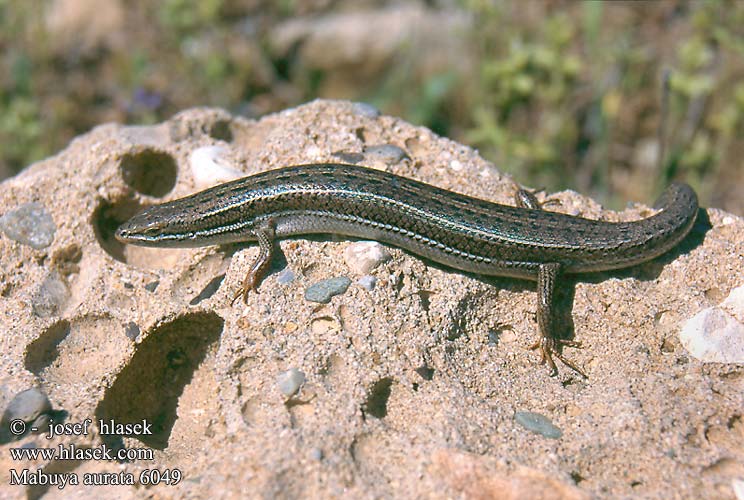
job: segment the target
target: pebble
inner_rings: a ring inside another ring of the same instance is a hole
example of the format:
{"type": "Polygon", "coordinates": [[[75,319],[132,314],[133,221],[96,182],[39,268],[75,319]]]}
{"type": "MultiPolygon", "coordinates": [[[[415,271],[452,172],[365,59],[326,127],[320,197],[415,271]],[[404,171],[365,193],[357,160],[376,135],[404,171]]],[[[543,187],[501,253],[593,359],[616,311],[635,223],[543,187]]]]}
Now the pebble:
{"type": "Polygon", "coordinates": [[[330,278],[316,283],[307,288],[305,292],[305,299],[309,301],[325,304],[329,303],[332,297],[338,295],[345,293],[351,283],[351,281],[348,277],[342,276],[340,277],[330,278]]]}
{"type": "Polygon", "coordinates": [[[56,272],[52,272],[46,277],[32,297],[32,311],[38,317],[44,318],[56,315],[62,310],[70,297],[70,293],[66,284],[56,272]]]}
{"type": "Polygon", "coordinates": [[[358,284],[364,288],[369,291],[373,290],[376,286],[377,278],[371,275],[365,275],[358,280],[358,284]]]}
{"type": "Polygon", "coordinates": [[[491,346],[495,346],[499,344],[500,331],[494,330],[490,330],[489,329],[487,339],[488,337],[488,345],[491,346]]]}
{"type": "Polygon", "coordinates": [[[278,375],[276,381],[279,389],[282,394],[288,398],[293,397],[304,383],[306,378],[304,373],[296,368],[292,368],[278,375]]]}
{"type": "Polygon", "coordinates": [[[5,213],[0,219],[0,229],[5,233],[8,238],[38,250],[48,247],[53,241],[56,230],[56,226],[51,215],[41,203],[31,202],[22,205],[16,209],[5,213]]]}
{"type": "Polygon", "coordinates": [[[356,102],[352,104],[352,111],[354,114],[368,118],[376,118],[380,116],[380,111],[374,106],[370,104],[362,102],[356,102]]]}
{"type": "Polygon", "coordinates": [[[229,152],[229,148],[222,146],[206,146],[195,149],[190,156],[190,163],[195,185],[198,189],[203,189],[218,184],[246,176],[245,173],[235,168],[225,159],[225,155],[229,152]]]}
{"type": "Polygon", "coordinates": [[[391,256],[387,249],[379,243],[374,241],[360,241],[352,244],[348,245],[344,252],[344,258],[345,262],[350,269],[357,274],[367,274],[373,269],[384,262],[390,260],[391,256]]]}
{"type": "Polygon", "coordinates": [[[530,431],[541,435],[547,438],[556,439],[560,438],[562,435],[562,431],[557,427],[546,417],[538,413],[526,411],[519,411],[515,413],[515,421],[522,426],[530,431]]]}
{"type": "Polygon", "coordinates": [[[744,479],[733,478],[731,481],[732,488],[734,492],[735,498],[738,500],[744,500],[744,479]]]}
{"type": "Polygon", "coordinates": [[[52,406],[45,393],[38,388],[33,388],[22,391],[15,395],[6,408],[0,421],[0,445],[9,442],[17,438],[9,433],[9,424],[14,420],[22,420],[28,424],[36,421],[44,414],[51,412],[52,406]]]}
{"type": "Polygon", "coordinates": [[[744,363],[744,325],[732,315],[719,307],[710,307],[701,311],[686,322],[679,335],[681,343],[691,356],[703,362],[736,363],[744,363]]]}
{"type": "Polygon", "coordinates": [[[726,298],[717,306],[704,309],[688,320],[680,331],[680,340],[684,348],[695,358],[703,362],[744,363],[744,285],[732,290],[726,298]]]}
{"type": "Polygon", "coordinates": [[[277,272],[276,278],[277,282],[283,285],[286,285],[290,283],[295,280],[296,276],[290,267],[286,267],[278,273],[277,272]]]}
{"type": "Polygon", "coordinates": [[[130,322],[125,325],[125,334],[131,341],[136,341],[140,334],[140,329],[137,324],[133,322],[130,322]]]}
{"type": "Polygon", "coordinates": [[[303,156],[307,158],[315,161],[320,160],[323,156],[323,150],[316,145],[309,145],[304,151],[303,156]]]}
{"type": "Polygon", "coordinates": [[[390,165],[396,164],[408,157],[407,153],[401,148],[397,146],[389,144],[382,145],[376,145],[365,147],[364,152],[367,159],[371,161],[378,161],[390,165]]]}
{"type": "Polygon", "coordinates": [[[333,156],[336,157],[343,162],[349,164],[358,164],[364,160],[364,155],[360,153],[339,151],[333,153],[333,156]]]}

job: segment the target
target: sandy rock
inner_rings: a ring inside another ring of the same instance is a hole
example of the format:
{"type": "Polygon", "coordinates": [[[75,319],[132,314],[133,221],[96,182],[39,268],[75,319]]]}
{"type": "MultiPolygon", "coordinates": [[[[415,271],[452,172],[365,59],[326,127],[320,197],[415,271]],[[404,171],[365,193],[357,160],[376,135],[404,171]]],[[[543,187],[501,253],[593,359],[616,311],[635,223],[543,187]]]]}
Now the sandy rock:
{"type": "MultiPolygon", "coordinates": [[[[689,355],[678,340],[681,326],[701,310],[721,304],[744,280],[744,220],[714,209],[703,210],[690,236],[668,255],[632,269],[563,282],[565,321],[585,347],[563,353],[589,372],[587,381],[562,367],[554,379],[527,348],[536,338],[534,283],[479,277],[451,271],[389,246],[392,258],[369,271],[377,283],[371,290],[354,282],[324,305],[303,298],[308,286],[332,277],[355,275],[344,262],[344,250],[354,243],[342,238],[291,239],[279,243],[287,264],[277,261],[257,294],[230,304],[258,250],[255,244],[237,248],[151,249],[121,245],[112,236],[117,226],[145,206],[187,195],[196,189],[189,159],[198,147],[228,147],[231,165],[247,174],[290,164],[337,159],[336,154],[361,155],[369,145],[393,144],[407,152],[389,171],[502,203],[511,203],[516,184],[469,148],[389,116],[355,112],[351,102],[317,101],[252,122],[214,109],[190,109],[155,127],[101,126],[73,141],[67,149],[0,184],[0,216],[30,201],[44,206],[57,227],[51,244],[39,250],[0,235],[0,412],[22,390],[39,386],[70,424],[93,420],[90,433],[45,437],[34,434],[0,447],[0,498],[36,498],[45,492],[77,498],[206,498],[221,492],[222,497],[315,497],[482,498],[508,487],[511,495],[541,498],[630,497],[729,498],[744,473],[744,368],[739,364],[702,362],[689,355]],[[12,458],[10,448],[71,447],[129,451],[129,461],[12,458]],[[35,473],[75,476],[81,484],[12,486],[11,470],[35,473]],[[34,313],[35,296],[50,275],[66,289],[65,298],[41,315],[34,313]],[[550,439],[515,422],[515,414],[539,413],[562,433],[550,439]],[[277,379],[290,368],[304,374],[300,391],[289,400],[277,387],[277,379]],[[103,434],[98,422],[139,424],[134,435],[103,434]],[[87,486],[83,480],[130,478],[140,485],[87,486]],[[161,472],[159,487],[143,487],[153,477],[142,474],[154,468],[161,472]],[[294,279],[278,279],[286,265],[294,279]]],[[[575,193],[561,192],[559,210],[607,220],[632,220],[652,213],[643,205],[614,214],[575,193]]]]}
{"type": "Polygon", "coordinates": [[[518,500],[527,498],[537,500],[589,500],[591,495],[574,486],[567,484],[541,471],[523,467],[511,468],[492,457],[484,457],[472,454],[449,450],[439,450],[432,455],[432,468],[435,475],[439,476],[448,487],[470,499],[483,499],[518,500]]]}

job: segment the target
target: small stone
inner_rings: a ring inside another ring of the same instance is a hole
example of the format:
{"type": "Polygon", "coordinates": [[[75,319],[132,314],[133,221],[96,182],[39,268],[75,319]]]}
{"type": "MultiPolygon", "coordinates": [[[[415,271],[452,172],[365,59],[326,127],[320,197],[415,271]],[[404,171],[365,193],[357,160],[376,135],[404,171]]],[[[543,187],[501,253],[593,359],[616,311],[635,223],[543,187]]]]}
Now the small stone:
{"type": "Polygon", "coordinates": [[[517,411],[515,414],[515,421],[522,426],[530,431],[551,439],[559,439],[562,435],[562,431],[557,427],[546,417],[538,413],[517,411]]]}
{"type": "Polygon", "coordinates": [[[305,149],[304,154],[305,157],[312,160],[320,160],[323,156],[323,151],[316,145],[310,145],[305,149]]]}
{"type": "Polygon", "coordinates": [[[360,241],[349,245],[344,252],[344,260],[348,267],[357,274],[367,274],[373,269],[384,262],[390,260],[391,256],[387,249],[379,243],[374,241],[360,241]]]}
{"type": "Polygon", "coordinates": [[[347,277],[343,276],[341,277],[330,278],[316,283],[307,288],[305,295],[305,299],[309,301],[325,304],[329,303],[332,297],[346,292],[352,281],[347,277]]]}
{"type": "Polygon", "coordinates": [[[140,334],[140,329],[137,324],[133,322],[129,322],[125,327],[125,334],[131,341],[136,341],[140,334]]]}
{"type": "Polygon", "coordinates": [[[149,292],[154,292],[158,287],[160,283],[159,280],[158,280],[147,283],[144,288],[149,292]]]}
{"type": "Polygon", "coordinates": [[[3,422],[15,419],[19,419],[28,422],[33,422],[40,414],[51,412],[52,406],[45,393],[39,388],[35,387],[17,393],[8,405],[2,417],[3,422]]]}
{"type": "Polygon", "coordinates": [[[357,115],[373,119],[379,117],[381,113],[376,107],[370,104],[362,102],[356,102],[352,104],[352,112],[357,115]]]}
{"type": "Polygon", "coordinates": [[[348,152],[338,151],[333,153],[333,156],[337,158],[343,162],[349,164],[358,164],[364,160],[364,155],[360,153],[348,152]]]}
{"type": "Polygon", "coordinates": [[[197,188],[202,189],[218,184],[246,176],[245,173],[235,168],[225,157],[229,151],[228,147],[221,146],[206,146],[195,149],[190,156],[190,165],[194,179],[194,183],[197,188]]]}
{"type": "Polygon", "coordinates": [[[498,345],[499,341],[500,333],[502,332],[495,330],[489,330],[488,333],[488,345],[493,346],[494,346],[498,345]]]}
{"type": "Polygon", "coordinates": [[[290,398],[296,394],[305,381],[305,374],[296,368],[292,368],[282,373],[275,379],[281,393],[288,398],[290,398]]]}
{"type": "Polygon", "coordinates": [[[27,423],[31,423],[37,420],[42,415],[51,412],[52,406],[45,393],[38,388],[32,388],[22,391],[15,395],[6,408],[0,421],[0,444],[7,443],[21,436],[14,436],[10,431],[9,424],[17,419],[27,423]]]}
{"type": "Polygon", "coordinates": [[[15,210],[5,213],[0,219],[0,229],[5,233],[8,238],[38,250],[48,247],[53,241],[56,230],[56,226],[52,217],[46,209],[41,203],[31,202],[22,205],[15,210]]]}
{"type": "Polygon", "coordinates": [[[313,460],[317,461],[321,461],[323,457],[323,453],[321,449],[319,448],[312,448],[309,453],[309,457],[313,460]]]}
{"type": "Polygon", "coordinates": [[[727,312],[717,307],[710,307],[701,311],[686,322],[679,335],[680,340],[684,348],[695,358],[704,362],[735,363],[744,363],[744,325],[727,312]]]}
{"type": "Polygon", "coordinates": [[[32,311],[37,316],[43,318],[54,316],[60,312],[70,297],[70,293],[66,284],[56,272],[52,272],[44,280],[32,298],[32,311]]]}
{"type": "Polygon", "coordinates": [[[358,284],[367,290],[370,291],[374,289],[376,285],[377,279],[376,277],[369,275],[365,275],[358,280],[358,284]]]}
{"type": "Polygon", "coordinates": [[[404,150],[397,146],[389,144],[382,145],[375,145],[367,147],[364,150],[366,158],[371,161],[378,161],[390,165],[396,164],[408,157],[407,153],[404,150]]]}
{"type": "Polygon", "coordinates": [[[292,282],[297,277],[290,267],[286,267],[276,275],[276,279],[279,284],[286,285],[292,282]]]}
{"type": "Polygon", "coordinates": [[[734,492],[735,496],[737,500],[744,500],[744,480],[742,479],[735,478],[731,480],[732,488],[734,492]]]}

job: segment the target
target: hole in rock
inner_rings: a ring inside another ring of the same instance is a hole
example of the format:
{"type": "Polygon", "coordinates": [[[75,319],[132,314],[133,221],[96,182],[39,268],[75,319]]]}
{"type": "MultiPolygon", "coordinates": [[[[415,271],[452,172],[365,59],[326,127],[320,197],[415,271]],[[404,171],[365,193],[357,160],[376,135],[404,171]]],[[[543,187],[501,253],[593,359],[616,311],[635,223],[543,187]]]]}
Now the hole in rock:
{"type": "MultiPolygon", "coordinates": [[[[130,435],[149,447],[162,450],[166,448],[177,417],[178,403],[186,385],[190,383],[194,373],[218,340],[223,330],[224,320],[212,311],[183,315],[172,321],[159,326],[147,334],[129,363],[124,367],[110,387],[96,410],[97,418],[107,423],[124,424],[149,424],[149,434],[130,435]]],[[[115,432],[107,435],[102,435],[102,439],[113,448],[122,447],[122,435],[115,432]]]]}
{"type": "Polygon", "coordinates": [[[209,127],[209,136],[215,139],[220,140],[227,142],[232,142],[233,138],[231,127],[231,120],[218,120],[209,127]]]}
{"type": "Polygon", "coordinates": [[[379,380],[372,385],[369,391],[363,407],[366,413],[380,419],[387,415],[387,405],[391,392],[391,387],[393,382],[392,378],[387,377],[379,380]]]}
{"type": "Polygon", "coordinates": [[[138,152],[125,154],[121,157],[120,166],[123,178],[126,184],[139,193],[156,197],[162,197],[172,190],[176,183],[178,168],[175,160],[170,154],[147,148],[138,152]]]}
{"type": "Polygon", "coordinates": [[[43,370],[52,364],[59,355],[58,345],[70,334],[71,328],[70,323],[66,320],[62,320],[53,324],[27,346],[25,353],[24,365],[26,369],[39,376],[43,370]]]}
{"type": "Polygon", "coordinates": [[[114,236],[117,228],[123,223],[146,208],[134,199],[123,198],[112,202],[102,200],[92,214],[91,221],[97,241],[106,252],[116,260],[143,269],[172,269],[184,261],[184,256],[189,253],[191,249],[159,248],[151,248],[124,244],[118,241],[114,236]]]}

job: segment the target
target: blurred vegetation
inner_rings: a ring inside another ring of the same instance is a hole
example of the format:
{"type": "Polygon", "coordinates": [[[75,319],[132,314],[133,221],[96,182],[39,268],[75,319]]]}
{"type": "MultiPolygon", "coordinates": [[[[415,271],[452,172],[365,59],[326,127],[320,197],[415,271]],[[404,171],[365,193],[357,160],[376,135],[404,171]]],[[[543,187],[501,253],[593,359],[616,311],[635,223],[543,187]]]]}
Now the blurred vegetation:
{"type": "MultiPolygon", "coordinates": [[[[744,3],[732,2],[624,3],[581,2],[568,9],[544,10],[533,24],[527,15],[517,20],[504,10],[504,5],[482,0],[465,0],[465,5],[476,13],[480,66],[479,79],[472,89],[472,124],[464,135],[470,143],[480,146],[484,155],[536,185],[576,187],[606,200],[609,192],[622,193],[621,198],[634,198],[634,193],[651,195],[680,174],[695,186],[709,202],[724,178],[744,181],[737,155],[744,133],[741,74],[744,69],[744,3]],[[663,165],[656,164],[663,69],[670,71],[669,100],[666,129],[667,155],[663,165]]],[[[735,189],[729,206],[742,212],[735,189]]]]}
{"type": "Polygon", "coordinates": [[[297,46],[284,53],[271,45],[275,27],[292,19],[313,19],[343,11],[386,8],[385,1],[284,0],[279,2],[256,0],[106,0],[0,1],[0,178],[61,149],[71,138],[102,122],[154,123],[190,106],[214,104],[254,118],[319,96],[368,101],[389,112],[478,148],[482,154],[525,184],[556,189],[570,187],[595,196],[615,206],[628,199],[648,201],[673,177],[684,177],[698,189],[704,202],[744,214],[741,190],[744,177],[740,164],[744,143],[744,3],[735,1],[705,2],[496,2],[489,0],[447,0],[413,3],[428,11],[456,11],[465,15],[470,25],[456,36],[465,48],[450,65],[431,70],[420,66],[422,46],[403,41],[393,58],[357,85],[354,80],[340,91],[337,82],[352,71],[311,65],[297,46]],[[666,129],[667,159],[661,166],[656,163],[661,111],[661,74],[669,70],[669,106],[666,129]]]}

